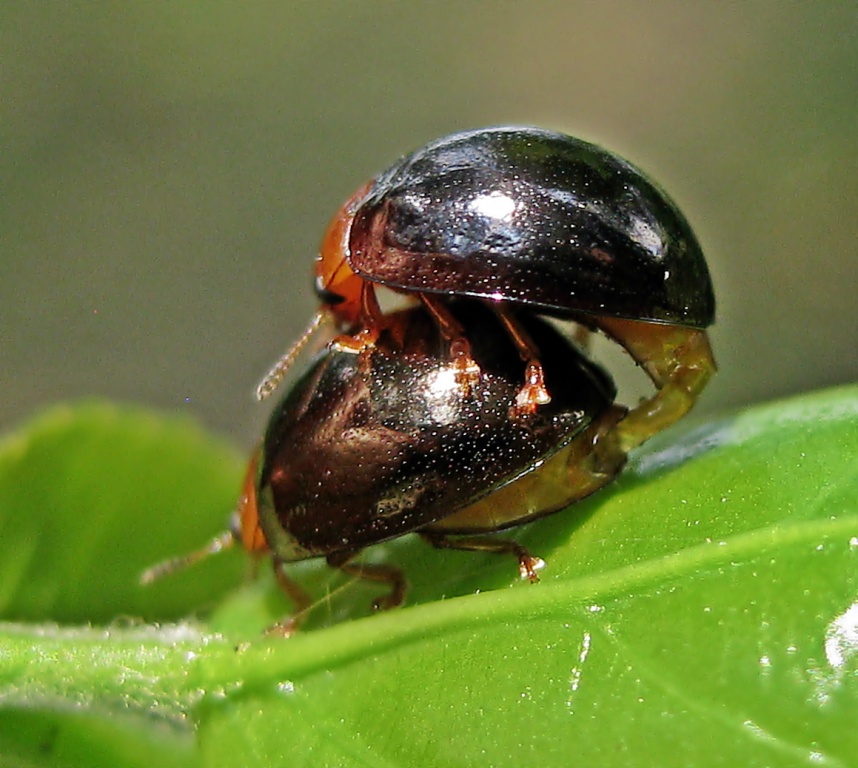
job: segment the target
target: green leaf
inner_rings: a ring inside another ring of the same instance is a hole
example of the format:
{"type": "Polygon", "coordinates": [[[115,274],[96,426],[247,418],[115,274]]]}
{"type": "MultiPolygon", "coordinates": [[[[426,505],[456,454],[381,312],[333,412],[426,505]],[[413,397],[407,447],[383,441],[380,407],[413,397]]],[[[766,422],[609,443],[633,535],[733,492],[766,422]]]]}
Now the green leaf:
{"type": "MultiPolygon", "coordinates": [[[[405,565],[413,586],[407,609],[366,617],[374,589],[343,580],[317,564],[301,564],[291,572],[322,597],[310,629],[286,641],[257,634],[287,609],[268,572],[221,600],[207,624],[86,630],[15,624],[0,625],[0,757],[10,753],[33,764],[106,764],[107,760],[70,761],[53,747],[61,741],[72,754],[107,754],[113,766],[159,762],[224,766],[266,765],[361,766],[581,765],[744,766],[852,765],[858,747],[858,387],[848,387],[760,407],[661,438],[639,454],[614,486],[567,510],[512,533],[549,564],[537,586],[514,579],[515,564],[503,557],[434,551],[409,537],[367,554],[405,565]]],[[[7,545],[17,512],[31,519],[33,479],[67,475],[67,462],[96,483],[106,460],[83,435],[92,419],[110,434],[99,408],[68,413],[65,428],[52,435],[44,420],[12,440],[0,454],[0,572],[9,616],[46,619],[50,614],[78,622],[110,615],[171,617],[180,609],[172,593],[197,585],[202,603],[213,600],[237,574],[217,572],[200,586],[214,563],[168,578],[148,604],[123,585],[119,602],[94,565],[78,581],[94,581],[89,603],[69,587],[69,566],[34,552],[94,549],[75,542],[99,527],[87,504],[97,503],[103,519],[128,522],[118,510],[132,508],[145,517],[130,549],[133,569],[204,540],[234,496],[241,473],[233,459],[202,458],[207,441],[189,427],[112,411],[121,440],[102,435],[116,475],[156,476],[161,502],[142,507],[135,498],[154,489],[119,482],[96,493],[66,482],[67,498],[51,489],[52,529],[28,528],[31,567],[6,565],[28,538],[7,545]],[[179,533],[174,519],[190,495],[206,497],[205,509],[189,507],[185,518],[205,518],[191,534],[179,533]],[[61,596],[51,600],[28,598],[29,580],[36,576],[61,596]],[[177,461],[170,444],[184,437],[201,449],[177,461]],[[160,444],[143,463],[135,434],[143,420],[143,440],[160,444]],[[216,475],[229,476],[228,488],[201,490],[216,475]],[[7,589],[7,567],[29,574],[7,589]],[[183,465],[199,461],[191,486],[183,465]],[[21,453],[20,446],[33,443],[41,450],[21,453]],[[77,426],[82,439],[67,439],[77,426]]],[[[111,580],[123,569],[111,561],[103,563],[111,580]]]]}
{"type": "Polygon", "coordinates": [[[124,616],[135,620],[180,618],[208,604],[233,581],[242,568],[236,557],[213,560],[184,580],[174,580],[143,590],[138,583],[140,572],[153,561],[195,547],[225,525],[235,502],[242,472],[242,458],[221,442],[197,429],[188,419],[165,419],[142,410],[94,403],[54,408],[0,442],[0,616],[12,620],[104,623],[124,616]]]}

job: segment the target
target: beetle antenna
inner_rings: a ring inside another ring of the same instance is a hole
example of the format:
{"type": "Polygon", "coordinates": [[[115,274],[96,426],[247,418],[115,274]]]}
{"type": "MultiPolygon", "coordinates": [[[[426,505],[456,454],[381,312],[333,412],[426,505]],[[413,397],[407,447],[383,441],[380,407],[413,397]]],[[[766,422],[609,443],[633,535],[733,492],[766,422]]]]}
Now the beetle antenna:
{"type": "Polygon", "coordinates": [[[187,554],[167,559],[148,568],[141,573],[139,580],[140,586],[147,586],[164,577],[175,572],[189,567],[207,558],[233,546],[239,539],[239,533],[236,527],[230,527],[230,529],[223,531],[202,548],[187,554]]]}
{"type": "Polygon", "coordinates": [[[302,334],[289,349],[268,372],[256,388],[256,398],[261,401],[273,393],[282,381],[286,373],[300,353],[321,325],[327,314],[324,310],[318,310],[302,334]]]}

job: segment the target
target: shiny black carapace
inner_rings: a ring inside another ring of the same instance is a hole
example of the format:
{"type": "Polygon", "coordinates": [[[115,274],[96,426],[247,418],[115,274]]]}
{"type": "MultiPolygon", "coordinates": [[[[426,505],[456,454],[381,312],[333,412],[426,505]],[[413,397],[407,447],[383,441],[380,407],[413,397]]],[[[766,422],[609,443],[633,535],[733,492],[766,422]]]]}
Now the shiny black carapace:
{"type": "MultiPolygon", "coordinates": [[[[464,296],[479,299],[494,308],[525,365],[524,383],[518,390],[515,407],[524,415],[546,405],[554,394],[544,381],[544,352],[525,332],[520,317],[533,312],[573,321],[584,331],[598,329],[624,346],[655,384],[657,393],[631,412],[617,437],[627,451],[686,414],[716,369],[705,330],[714,320],[715,302],[710,276],[700,247],[686,219],[668,196],[628,162],[604,149],[566,135],[528,127],[500,127],[446,136],[403,158],[371,182],[359,189],[335,215],[323,240],[316,266],[316,289],[323,305],[310,328],[317,327],[325,315],[333,315],[344,333],[333,342],[342,350],[357,352],[372,349],[387,320],[375,299],[378,285],[418,299],[431,312],[445,339],[461,385],[466,388],[479,380],[480,370],[471,349],[470,330],[449,313],[449,300],[464,296]]],[[[287,354],[258,388],[260,398],[273,391],[300,344],[287,354]]]]}

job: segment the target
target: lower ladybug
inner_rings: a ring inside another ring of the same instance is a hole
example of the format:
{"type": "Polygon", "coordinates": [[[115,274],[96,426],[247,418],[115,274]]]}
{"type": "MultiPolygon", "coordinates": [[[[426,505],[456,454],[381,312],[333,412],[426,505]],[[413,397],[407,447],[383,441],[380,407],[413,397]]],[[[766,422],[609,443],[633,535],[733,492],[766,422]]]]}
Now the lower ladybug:
{"type": "Polygon", "coordinates": [[[284,573],[283,564],[322,556],[332,566],[357,577],[387,584],[389,591],[374,602],[377,608],[401,605],[407,588],[404,574],[393,565],[363,564],[354,558],[367,547],[415,531],[435,547],[508,553],[516,556],[522,577],[535,581],[542,561],[516,542],[479,535],[518,525],[558,510],[600,488],[618,475],[626,457],[613,436],[627,411],[613,403],[616,392],[612,380],[553,327],[536,317],[522,317],[522,327],[545,354],[544,373],[552,400],[524,419],[516,412],[515,401],[520,384],[520,361],[516,343],[503,332],[504,323],[478,302],[450,303],[449,314],[469,330],[470,351],[480,368],[480,378],[468,390],[460,387],[456,366],[447,355],[447,341],[430,311],[417,307],[388,315],[371,355],[354,355],[332,346],[315,360],[274,411],[262,442],[250,462],[233,529],[218,537],[206,550],[153,567],[142,576],[145,583],[238,541],[252,554],[271,553],[278,581],[297,606],[293,618],[278,627],[285,634],[295,629],[310,603],[303,590],[284,573]]]}
{"type": "Polygon", "coordinates": [[[315,271],[321,308],[303,337],[265,378],[256,391],[261,399],[274,389],[308,337],[327,315],[334,317],[344,334],[333,342],[343,351],[371,351],[387,322],[375,298],[378,285],[418,299],[432,315],[446,342],[461,385],[466,388],[479,379],[481,370],[473,350],[473,331],[449,310],[451,298],[476,297],[494,308],[525,367],[524,383],[518,388],[515,407],[522,416],[546,405],[556,393],[545,381],[545,349],[527,334],[522,313],[538,313],[573,321],[584,329],[599,330],[624,346],[655,384],[657,393],[632,411],[619,428],[617,439],[627,451],[676,421],[690,409],[716,368],[705,329],[714,321],[715,298],[706,261],[691,228],[673,201],[641,172],[620,157],[597,146],[566,135],[530,127],[496,127],[445,136],[408,155],[354,193],[333,218],[323,240],[315,271]]]}

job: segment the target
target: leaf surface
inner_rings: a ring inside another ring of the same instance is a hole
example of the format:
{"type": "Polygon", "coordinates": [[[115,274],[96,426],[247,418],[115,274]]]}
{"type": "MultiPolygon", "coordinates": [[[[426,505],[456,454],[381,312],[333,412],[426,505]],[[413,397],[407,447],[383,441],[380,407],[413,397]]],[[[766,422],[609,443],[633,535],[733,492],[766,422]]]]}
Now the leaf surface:
{"type": "MultiPolygon", "coordinates": [[[[369,552],[367,556],[405,565],[413,586],[407,609],[366,617],[374,589],[343,580],[316,564],[299,564],[292,573],[322,597],[309,630],[287,640],[260,637],[257,632],[288,609],[268,573],[225,596],[226,585],[239,583],[240,558],[171,576],[167,592],[198,588],[182,598],[219,602],[204,624],[83,630],[19,624],[0,625],[0,704],[35,735],[31,743],[0,725],[0,751],[10,744],[36,764],[51,764],[44,728],[85,737],[93,723],[92,743],[133,744],[134,759],[159,759],[156,734],[166,728],[175,742],[169,759],[199,765],[438,766],[570,765],[750,766],[851,765],[858,750],[858,417],[858,387],[847,387],[769,405],[661,437],[638,455],[614,487],[513,534],[549,564],[537,586],[517,582],[514,564],[504,557],[436,551],[409,537],[369,552]]],[[[40,557],[45,583],[54,583],[54,600],[34,601],[21,577],[4,602],[14,619],[59,617],[80,623],[120,615],[170,619],[184,606],[159,594],[134,607],[131,587],[118,585],[123,598],[63,596],[68,571],[55,572],[40,557]]],[[[162,461],[188,482],[166,441],[148,460],[163,502],[147,518],[153,532],[132,548],[135,569],[193,538],[196,532],[158,536],[188,500],[164,479],[162,461]]],[[[10,471],[40,473],[23,454],[9,460],[17,436],[0,455],[0,523],[3,527],[1,570],[6,567],[10,471]]],[[[229,505],[241,474],[237,461],[220,453],[232,489],[209,489],[209,519],[199,522],[200,543],[216,524],[214,508],[229,505]]],[[[56,527],[33,531],[35,553],[74,538],[74,525],[57,534],[66,511],[55,501],[56,527]]],[[[110,489],[99,514],[109,521],[134,502],[136,488],[110,489]]],[[[124,457],[135,458],[135,428],[128,427],[124,457]]],[[[111,580],[133,566],[105,566],[111,580]]],[[[72,518],[80,521],[85,504],[74,501],[72,518]]],[[[85,517],[84,533],[99,528],[96,520],[85,517]]],[[[45,452],[54,466],[65,450],[45,452]]],[[[189,451],[191,460],[218,465],[189,451]]]]}

